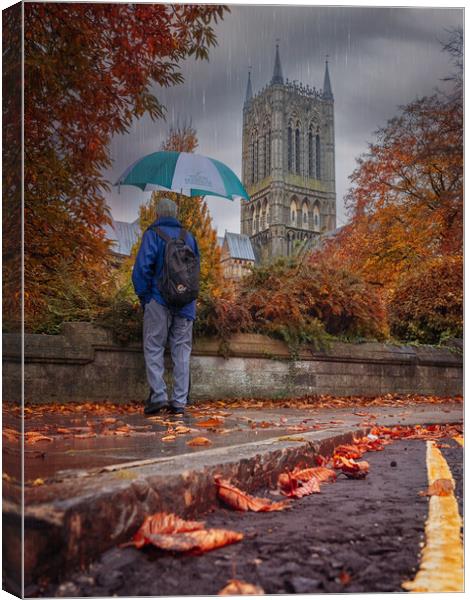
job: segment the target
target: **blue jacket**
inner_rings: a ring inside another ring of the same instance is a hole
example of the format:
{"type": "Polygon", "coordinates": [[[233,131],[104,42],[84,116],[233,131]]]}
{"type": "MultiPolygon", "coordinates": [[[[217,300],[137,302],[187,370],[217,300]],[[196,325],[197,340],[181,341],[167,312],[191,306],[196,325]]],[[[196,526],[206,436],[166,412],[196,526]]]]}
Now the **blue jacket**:
{"type": "MultiPolygon", "coordinates": [[[[167,306],[157,287],[157,282],[161,276],[166,242],[158,236],[154,230],[149,228],[144,232],[132,273],[132,279],[135,291],[140,300],[143,307],[154,298],[162,306],[167,306]]],[[[177,219],[170,217],[164,217],[153,222],[152,227],[158,226],[169,236],[174,238],[178,236],[182,225],[177,219]]],[[[177,315],[195,321],[196,313],[196,300],[179,309],[176,313],[177,315]]],[[[193,250],[198,258],[200,258],[198,246],[192,234],[187,232],[187,243],[193,250]]]]}

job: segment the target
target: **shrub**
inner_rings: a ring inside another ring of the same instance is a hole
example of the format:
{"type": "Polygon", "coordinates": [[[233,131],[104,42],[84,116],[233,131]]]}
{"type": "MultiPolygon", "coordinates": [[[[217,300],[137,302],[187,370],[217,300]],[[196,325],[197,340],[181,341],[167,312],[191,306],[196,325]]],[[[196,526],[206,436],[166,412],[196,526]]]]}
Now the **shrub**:
{"type": "Polygon", "coordinates": [[[461,337],[463,332],[463,260],[461,256],[448,256],[427,261],[417,269],[401,277],[391,299],[389,307],[389,316],[392,334],[400,339],[428,343],[438,343],[449,337],[461,337]]]}
{"type": "Polygon", "coordinates": [[[102,312],[97,320],[97,324],[112,331],[114,337],[117,342],[124,345],[142,340],[142,318],[143,314],[140,305],[133,292],[132,285],[128,283],[117,290],[114,296],[110,300],[108,306],[102,312]]]}
{"type": "Polygon", "coordinates": [[[284,339],[294,346],[306,342],[321,344],[331,336],[384,338],[387,330],[383,305],[379,296],[371,286],[367,284],[358,276],[342,270],[310,262],[304,263],[289,259],[280,259],[273,264],[256,268],[242,283],[241,301],[250,312],[255,327],[260,331],[266,332],[284,339]]]}

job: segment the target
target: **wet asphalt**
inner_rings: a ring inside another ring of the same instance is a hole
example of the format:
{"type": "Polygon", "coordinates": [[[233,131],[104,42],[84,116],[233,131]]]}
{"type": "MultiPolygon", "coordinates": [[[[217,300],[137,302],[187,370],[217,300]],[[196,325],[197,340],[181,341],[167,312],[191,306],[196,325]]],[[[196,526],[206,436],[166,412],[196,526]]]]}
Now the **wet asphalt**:
{"type": "MultiPolygon", "coordinates": [[[[224,587],[229,579],[236,578],[261,586],[267,594],[305,593],[332,593],[401,592],[401,583],[413,577],[419,566],[420,551],[424,540],[424,529],[429,499],[418,494],[427,488],[426,443],[420,440],[402,440],[385,447],[384,452],[369,452],[364,457],[370,464],[370,472],[366,480],[351,480],[341,475],[335,483],[322,485],[320,493],[295,501],[289,511],[268,513],[241,513],[220,507],[201,517],[209,527],[221,527],[243,532],[245,537],[241,542],[198,556],[187,556],[165,553],[154,548],[139,550],[132,548],[110,550],[85,570],[74,573],[61,582],[44,580],[26,589],[26,596],[99,597],[114,596],[215,595],[224,587]]],[[[456,495],[461,512],[463,508],[462,466],[463,450],[454,440],[442,440],[452,447],[442,449],[456,482],[456,495]]],[[[275,498],[267,489],[259,493],[275,498]]]]}

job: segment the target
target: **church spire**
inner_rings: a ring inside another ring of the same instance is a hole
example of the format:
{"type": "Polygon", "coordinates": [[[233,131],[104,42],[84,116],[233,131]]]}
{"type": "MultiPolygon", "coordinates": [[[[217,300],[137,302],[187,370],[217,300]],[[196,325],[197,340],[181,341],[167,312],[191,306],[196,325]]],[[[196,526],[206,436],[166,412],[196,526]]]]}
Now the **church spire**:
{"type": "Polygon", "coordinates": [[[329,100],[333,100],[333,94],[332,92],[330,79],[328,65],[328,55],[325,62],[325,72],[324,76],[323,93],[323,99],[329,100]]]}
{"type": "Polygon", "coordinates": [[[279,53],[279,45],[280,44],[276,43],[276,48],[275,61],[273,75],[271,82],[271,84],[283,84],[283,78],[280,58],[279,53]]]}
{"type": "Polygon", "coordinates": [[[249,70],[248,73],[248,79],[246,91],[245,104],[246,104],[252,100],[253,95],[252,91],[251,74],[251,70],[249,70]]]}

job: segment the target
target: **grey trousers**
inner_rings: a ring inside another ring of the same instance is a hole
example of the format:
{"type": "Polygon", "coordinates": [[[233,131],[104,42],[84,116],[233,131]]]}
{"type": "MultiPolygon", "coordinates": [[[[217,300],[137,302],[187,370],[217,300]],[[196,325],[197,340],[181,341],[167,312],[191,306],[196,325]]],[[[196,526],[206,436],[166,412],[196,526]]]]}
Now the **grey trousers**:
{"type": "Polygon", "coordinates": [[[174,315],[166,308],[152,299],[149,303],[145,304],[143,324],[143,340],[147,379],[151,390],[150,401],[160,406],[168,404],[167,388],[164,379],[164,353],[167,341],[169,344],[173,365],[173,385],[171,405],[178,407],[185,407],[189,390],[190,372],[190,358],[192,347],[192,333],[193,321],[174,315]]]}

